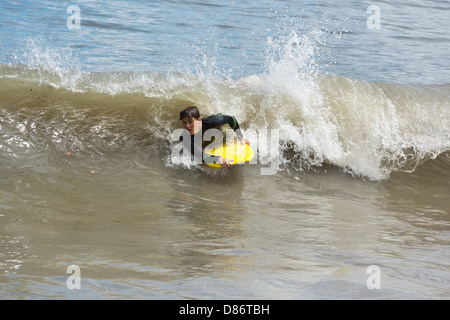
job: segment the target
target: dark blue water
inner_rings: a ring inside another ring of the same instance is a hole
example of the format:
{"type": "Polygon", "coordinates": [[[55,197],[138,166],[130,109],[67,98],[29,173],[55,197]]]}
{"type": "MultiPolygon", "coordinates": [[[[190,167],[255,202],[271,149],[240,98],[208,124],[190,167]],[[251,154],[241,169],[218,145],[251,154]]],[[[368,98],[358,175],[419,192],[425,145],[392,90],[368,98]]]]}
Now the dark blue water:
{"type": "MultiPolygon", "coordinates": [[[[27,53],[32,49],[28,43],[31,39],[35,39],[42,50],[47,49],[60,55],[67,55],[68,51],[81,69],[96,71],[118,71],[143,70],[161,72],[204,72],[233,77],[239,77],[267,72],[268,59],[276,57],[271,42],[290,37],[291,32],[307,36],[314,48],[314,66],[320,71],[372,81],[407,83],[447,83],[449,75],[449,30],[448,1],[377,1],[378,12],[367,9],[375,3],[367,1],[350,1],[338,4],[332,1],[214,1],[77,1],[78,13],[67,9],[75,3],[68,1],[2,1],[0,5],[0,62],[5,63],[33,63],[27,53]]],[[[65,61],[62,67],[73,68],[70,61],[65,61]]]]}

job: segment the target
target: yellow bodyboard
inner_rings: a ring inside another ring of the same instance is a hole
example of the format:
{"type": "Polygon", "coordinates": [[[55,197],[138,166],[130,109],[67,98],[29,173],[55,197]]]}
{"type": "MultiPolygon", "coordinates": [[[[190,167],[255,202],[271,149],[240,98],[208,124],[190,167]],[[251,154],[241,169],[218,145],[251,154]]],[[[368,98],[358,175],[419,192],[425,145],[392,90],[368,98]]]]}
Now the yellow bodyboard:
{"type": "MultiPolygon", "coordinates": [[[[208,153],[214,156],[220,156],[227,159],[232,160],[232,165],[248,162],[252,160],[254,156],[254,152],[251,147],[247,144],[242,144],[238,142],[233,144],[227,145],[223,145],[215,147],[212,151],[208,153]]],[[[223,167],[220,164],[214,163],[210,164],[206,163],[210,168],[219,169],[223,167]]]]}

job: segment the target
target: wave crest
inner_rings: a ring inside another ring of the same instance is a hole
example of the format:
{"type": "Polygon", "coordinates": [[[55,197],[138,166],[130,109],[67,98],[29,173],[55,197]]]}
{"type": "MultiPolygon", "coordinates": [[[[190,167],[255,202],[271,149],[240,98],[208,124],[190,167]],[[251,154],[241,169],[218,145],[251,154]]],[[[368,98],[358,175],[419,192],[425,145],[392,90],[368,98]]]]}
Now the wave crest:
{"type": "MultiPolygon", "coordinates": [[[[450,85],[407,85],[384,83],[371,83],[351,78],[321,73],[315,61],[321,37],[320,32],[301,36],[293,32],[288,37],[269,40],[269,56],[266,74],[250,75],[241,79],[226,78],[209,73],[185,74],[180,73],[164,74],[149,71],[129,72],[83,72],[70,56],[63,58],[34,43],[29,45],[32,49],[24,64],[0,65],[0,107],[5,119],[1,125],[2,129],[17,132],[20,125],[26,128],[37,128],[39,121],[58,127],[64,127],[64,134],[72,139],[64,139],[65,143],[74,145],[76,140],[80,150],[85,142],[95,149],[114,150],[141,143],[154,145],[157,153],[170,154],[170,133],[180,126],[178,116],[180,110],[189,105],[197,105],[204,116],[218,112],[236,116],[244,130],[255,133],[276,129],[279,134],[278,153],[271,152],[272,146],[265,144],[256,145],[259,158],[275,156],[285,166],[302,172],[325,164],[338,167],[353,175],[375,180],[387,179],[395,171],[412,172],[424,162],[450,150],[450,85]],[[36,117],[37,110],[47,116],[36,117]],[[144,132],[137,135],[133,128],[144,132]],[[26,120],[29,126],[23,126],[26,120]]],[[[46,142],[58,148],[58,139],[46,142]]],[[[39,139],[30,135],[29,139],[39,139]]]]}

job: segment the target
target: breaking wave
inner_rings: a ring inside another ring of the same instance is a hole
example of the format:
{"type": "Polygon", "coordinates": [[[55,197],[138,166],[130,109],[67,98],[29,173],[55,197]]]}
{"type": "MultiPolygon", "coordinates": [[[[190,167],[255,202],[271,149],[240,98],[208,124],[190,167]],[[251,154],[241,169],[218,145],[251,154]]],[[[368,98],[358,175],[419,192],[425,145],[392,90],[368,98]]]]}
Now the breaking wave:
{"type": "Polygon", "coordinates": [[[131,148],[140,148],[147,146],[164,161],[170,153],[170,133],[180,127],[178,116],[180,110],[189,105],[197,105],[204,116],[220,112],[233,115],[238,119],[244,131],[255,139],[254,147],[262,164],[271,161],[270,157],[277,157],[283,168],[293,172],[305,172],[325,165],[336,167],[354,176],[375,180],[388,179],[393,171],[412,172],[426,161],[448,153],[450,149],[450,85],[418,85],[369,82],[331,74],[321,73],[314,61],[317,48],[311,37],[292,33],[286,38],[271,40],[266,73],[234,79],[207,72],[162,74],[150,71],[110,72],[83,72],[73,58],[32,43],[27,57],[15,64],[0,64],[0,129],[2,133],[0,148],[3,156],[26,150],[50,149],[60,151],[105,153],[113,151],[125,152],[131,148]],[[259,133],[277,129],[279,142],[276,146],[255,141],[259,133]],[[271,152],[275,146],[278,153],[271,152]]]}

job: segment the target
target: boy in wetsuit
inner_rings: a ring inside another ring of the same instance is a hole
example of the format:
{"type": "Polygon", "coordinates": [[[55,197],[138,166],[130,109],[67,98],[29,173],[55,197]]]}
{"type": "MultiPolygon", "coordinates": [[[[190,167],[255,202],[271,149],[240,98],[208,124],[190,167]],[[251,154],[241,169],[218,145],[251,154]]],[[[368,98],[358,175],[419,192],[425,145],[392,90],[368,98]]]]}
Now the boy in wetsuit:
{"type": "Polygon", "coordinates": [[[202,133],[209,129],[217,129],[228,123],[235,132],[238,138],[242,144],[250,144],[248,140],[244,138],[237,121],[234,117],[220,114],[210,116],[204,119],[201,118],[197,107],[192,106],[184,109],[180,112],[180,119],[182,122],[184,130],[185,129],[190,133],[190,141],[183,141],[186,143],[186,147],[190,148],[191,152],[195,157],[196,153],[200,155],[203,163],[207,157],[213,158],[211,160],[219,164],[223,167],[229,167],[231,164],[231,160],[203,153],[200,146],[197,145],[194,140],[195,134],[202,133]],[[197,152],[193,151],[197,150],[197,152]]]}

